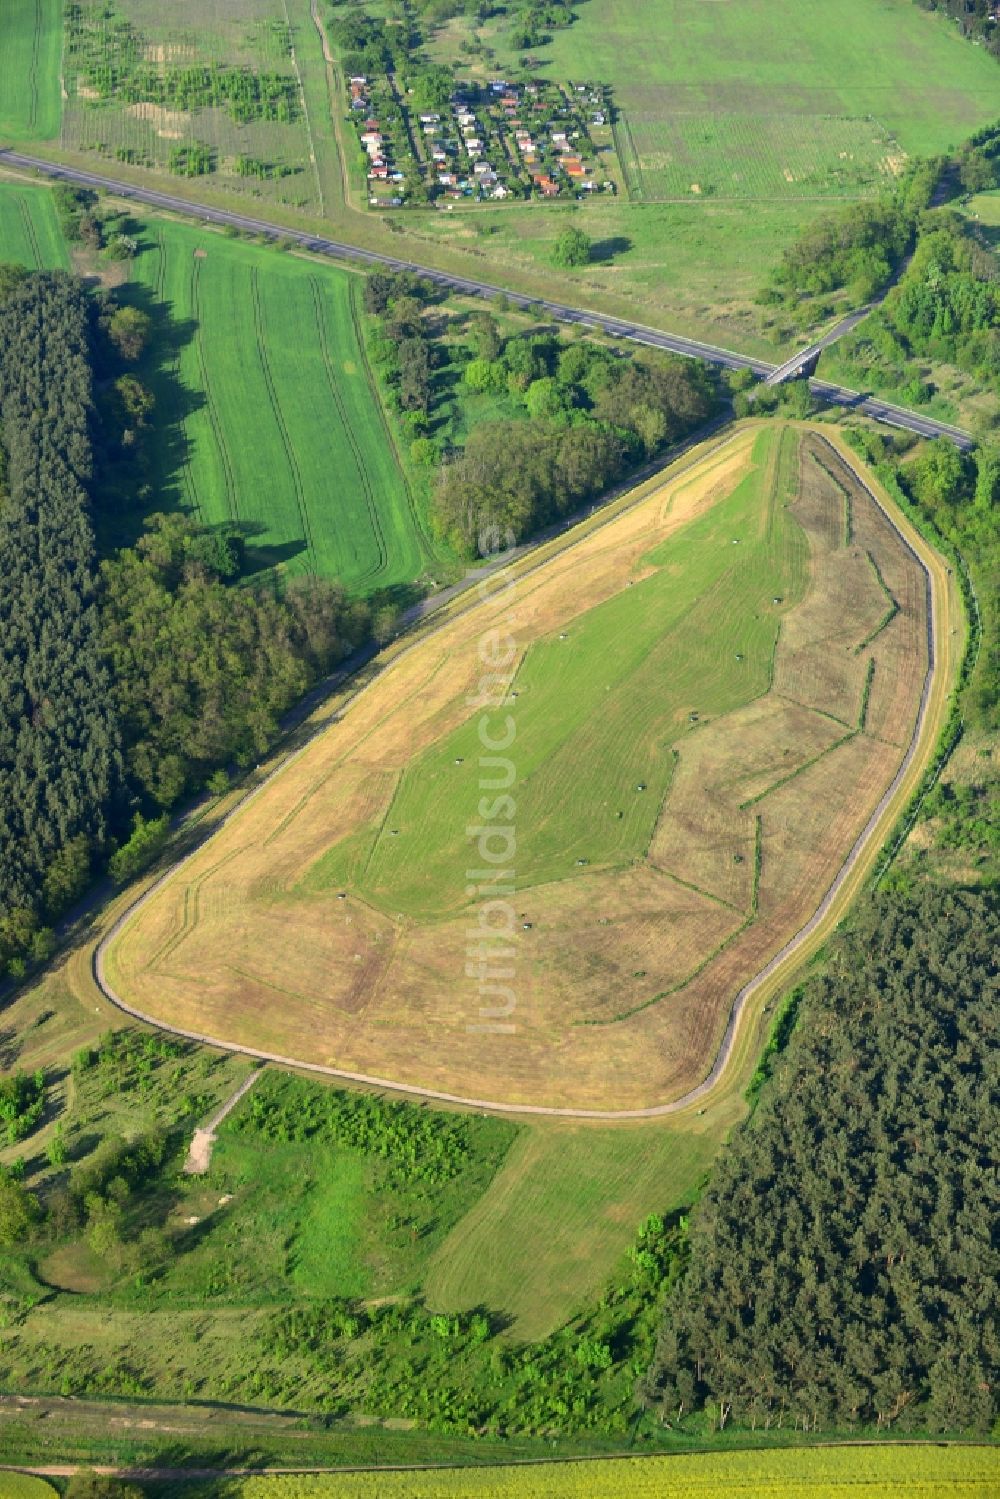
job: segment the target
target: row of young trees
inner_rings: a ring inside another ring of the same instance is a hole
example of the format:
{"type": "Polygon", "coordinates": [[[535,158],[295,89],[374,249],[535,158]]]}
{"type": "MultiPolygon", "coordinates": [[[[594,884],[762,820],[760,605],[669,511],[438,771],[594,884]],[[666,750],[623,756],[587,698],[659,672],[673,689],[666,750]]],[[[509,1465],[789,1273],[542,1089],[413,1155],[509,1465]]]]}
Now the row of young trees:
{"type": "Polygon", "coordinates": [[[1000,1356],[1000,1256],[996,1242],[995,1102],[1000,1070],[996,1036],[1000,910],[995,894],[928,889],[910,900],[887,894],[868,903],[850,934],[838,939],[822,978],[808,984],[795,1033],[754,1113],[716,1164],[714,1178],[692,1222],[688,1274],[668,1305],[645,1395],[669,1424],[706,1405],[719,1424],[784,1425],[989,1432],[996,1418],[1000,1356]]]}

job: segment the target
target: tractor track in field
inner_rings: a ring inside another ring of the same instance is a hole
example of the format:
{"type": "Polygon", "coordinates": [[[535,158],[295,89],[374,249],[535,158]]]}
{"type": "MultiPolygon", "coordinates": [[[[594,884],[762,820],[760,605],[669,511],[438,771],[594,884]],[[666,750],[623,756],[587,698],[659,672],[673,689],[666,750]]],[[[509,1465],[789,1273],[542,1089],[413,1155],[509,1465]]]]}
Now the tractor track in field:
{"type": "Polygon", "coordinates": [[[239,519],[237,491],[231,456],[225,440],[223,425],[215,400],[207,369],[200,308],[200,260],[193,257],[190,286],[190,294],[192,314],[197,330],[195,337],[203,393],[210,424],[222,464],[226,493],[226,500],[231,519],[235,522],[239,519]]]}
{"type": "MultiPolygon", "coordinates": [[[[199,851],[201,844],[172,866],[116,918],[93,950],[92,974],[104,997],[120,1011],[152,1027],[216,1049],[297,1070],[434,1102],[503,1114],[588,1120],[610,1123],[657,1118],[683,1112],[706,1100],[722,1079],[731,1060],[752,998],[769,982],[787,969],[789,979],[800,952],[836,911],[838,897],[881,834],[885,840],[892,827],[882,828],[921,748],[940,663],[935,644],[936,624],[935,593],[931,567],[863,476],[850,464],[853,474],[898,539],[915,560],[924,577],[926,594],[927,666],[912,734],[899,766],[813,914],[767,963],[741,987],[732,1001],[725,1030],[711,1069],[701,1082],[675,1100],[640,1108],[604,1109],[538,1105],[470,1097],[364,1073],[309,1062],[170,1025],[131,1006],[118,995],[104,971],[107,950],[138,911],[199,851]]],[[[312,734],[224,816],[215,831],[219,831],[310,745],[312,734]]],[[[840,462],[850,462],[824,434],[814,434],[840,462]]],[[[343,704],[339,717],[366,688],[366,683],[343,704]]],[[[420,630],[408,650],[425,640],[427,631],[420,630]]],[[[430,625],[431,633],[455,616],[447,616],[441,625],[430,625]]],[[[926,749],[931,752],[936,742],[936,735],[926,749]]],[[[574,545],[569,531],[566,546],[574,545]]],[[[896,809],[896,818],[906,807],[896,809]]]]}
{"type": "Polygon", "coordinates": [[[374,403],[387,447],[394,457],[405,492],[410,513],[416,532],[422,544],[433,554],[433,544],[420,509],[416,503],[399,448],[395,431],[388,419],[383,404],[381,390],[368,356],[367,344],[357,308],[357,289],[352,285],[349,289],[349,303],[352,325],[362,367],[370,388],[373,393],[374,403]]]}
{"type": "Polygon", "coordinates": [[[297,455],[280,404],[267,350],[266,329],[259,287],[259,275],[257,267],[252,267],[250,274],[251,299],[259,363],[267,389],[269,401],[285,452],[287,463],[292,479],[303,536],[315,565],[318,557],[297,455]]]}
{"type": "Polygon", "coordinates": [[[378,565],[369,569],[358,581],[373,580],[389,566],[388,550],[369,471],[349,417],[344,399],[334,373],[323,312],[319,282],[315,276],[310,276],[309,281],[312,297],[317,336],[332,401],[338,415],[356,464],[378,554],[378,565]]]}
{"type": "Polygon", "coordinates": [[[28,120],[30,128],[34,129],[37,123],[39,100],[38,71],[38,60],[43,22],[41,0],[35,0],[35,22],[32,41],[31,59],[28,74],[30,101],[28,120]]]}
{"type": "Polygon", "coordinates": [[[19,201],[19,210],[26,238],[37,270],[43,270],[43,262],[34,223],[28,202],[22,197],[19,201]]]}

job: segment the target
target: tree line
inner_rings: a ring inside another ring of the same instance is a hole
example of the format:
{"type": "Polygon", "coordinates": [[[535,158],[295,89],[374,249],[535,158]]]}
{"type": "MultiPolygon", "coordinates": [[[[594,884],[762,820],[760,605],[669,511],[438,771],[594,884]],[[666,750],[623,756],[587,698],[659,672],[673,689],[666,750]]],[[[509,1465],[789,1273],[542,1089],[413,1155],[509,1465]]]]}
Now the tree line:
{"type": "Polygon", "coordinates": [[[166,832],[161,814],[208,781],[226,766],[251,764],[275,737],[283,712],[369,633],[369,612],[334,585],[311,579],[291,583],[282,595],[241,582],[241,538],[206,529],[185,516],[154,516],[139,543],[98,563],[91,517],[95,431],[120,406],[131,423],[143,390],[130,375],[114,375],[140,353],[146,332],[137,309],[110,307],[64,272],[30,274],[4,266],[0,270],[0,970],[18,976],[53,950],[52,926],[108,862],[125,878],[138,868],[160,845],[148,830],[166,832]],[[103,388],[95,395],[94,368],[101,370],[103,388]]]}
{"type": "Polygon", "coordinates": [[[6,463],[6,488],[0,504],[0,964],[46,954],[51,940],[44,929],[86,885],[92,860],[104,854],[122,805],[125,775],[120,726],[112,704],[112,679],[102,650],[96,554],[85,485],[92,474],[89,426],[93,405],[86,292],[72,276],[56,272],[7,279],[7,295],[0,311],[0,427],[6,463]]]}
{"type": "Polygon", "coordinates": [[[667,1424],[678,1425],[690,1412],[706,1410],[714,1424],[797,1425],[810,1429],[874,1426],[882,1429],[989,1432],[996,1418],[1000,1344],[1000,1258],[996,1244],[995,1096],[999,1077],[995,1027],[1000,911],[995,894],[928,889],[908,900],[887,894],[869,901],[850,932],[836,940],[823,976],[807,985],[796,1030],[749,1123],[731,1141],[691,1222],[689,1271],[666,1307],[655,1359],[643,1391],[667,1424]]]}
{"type": "Polygon", "coordinates": [[[915,162],[893,187],[870,199],[822,214],[810,222],[782,255],[759,299],[765,302],[785,302],[793,305],[801,296],[817,296],[849,286],[854,300],[865,303],[881,289],[913,246],[919,216],[930,204],[941,173],[942,162],[935,160],[915,162]]]}

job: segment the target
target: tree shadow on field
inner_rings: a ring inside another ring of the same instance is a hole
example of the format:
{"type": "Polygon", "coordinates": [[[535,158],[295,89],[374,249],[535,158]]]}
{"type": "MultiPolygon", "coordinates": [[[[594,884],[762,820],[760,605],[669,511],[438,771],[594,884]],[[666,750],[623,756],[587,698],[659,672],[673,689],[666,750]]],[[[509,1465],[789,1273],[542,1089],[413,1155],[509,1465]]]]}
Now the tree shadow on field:
{"type": "Polygon", "coordinates": [[[606,263],[612,261],[616,256],[624,254],[634,248],[634,242],[626,235],[615,235],[596,241],[591,245],[590,258],[592,263],[606,263]]]}
{"type": "Polygon", "coordinates": [[[986,225],[974,220],[975,235],[986,245],[995,252],[1000,253],[1000,225],[986,225]]]}
{"type": "MultiPolygon", "coordinates": [[[[95,522],[101,553],[132,545],[142,535],[147,518],[157,512],[191,512],[193,497],[185,483],[185,471],[191,454],[185,424],[190,415],[206,406],[206,395],[184,385],[177,372],[182,351],[195,339],[198,324],[192,319],[175,317],[173,303],[159,299],[149,287],[134,281],[116,290],[115,304],[138,309],[148,317],[151,331],[145,348],[137,362],[119,360],[109,372],[109,383],[122,374],[133,375],[150,392],[154,403],[150,414],[131,446],[122,445],[118,431],[103,431],[103,469],[96,490],[95,522]]],[[[159,247],[148,242],[141,244],[140,254],[160,254],[159,247]]]]}

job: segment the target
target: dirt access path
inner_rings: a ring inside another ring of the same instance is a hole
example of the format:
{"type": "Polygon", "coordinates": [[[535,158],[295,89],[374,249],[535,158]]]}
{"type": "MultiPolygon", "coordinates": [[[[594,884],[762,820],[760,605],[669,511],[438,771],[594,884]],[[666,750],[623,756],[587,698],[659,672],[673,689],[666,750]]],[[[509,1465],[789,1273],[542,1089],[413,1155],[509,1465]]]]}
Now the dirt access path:
{"type": "Polygon", "coordinates": [[[182,1171],[188,1175],[203,1175],[209,1170],[217,1129],[260,1078],[264,1069],[256,1068],[205,1125],[195,1131],[182,1171]]]}

